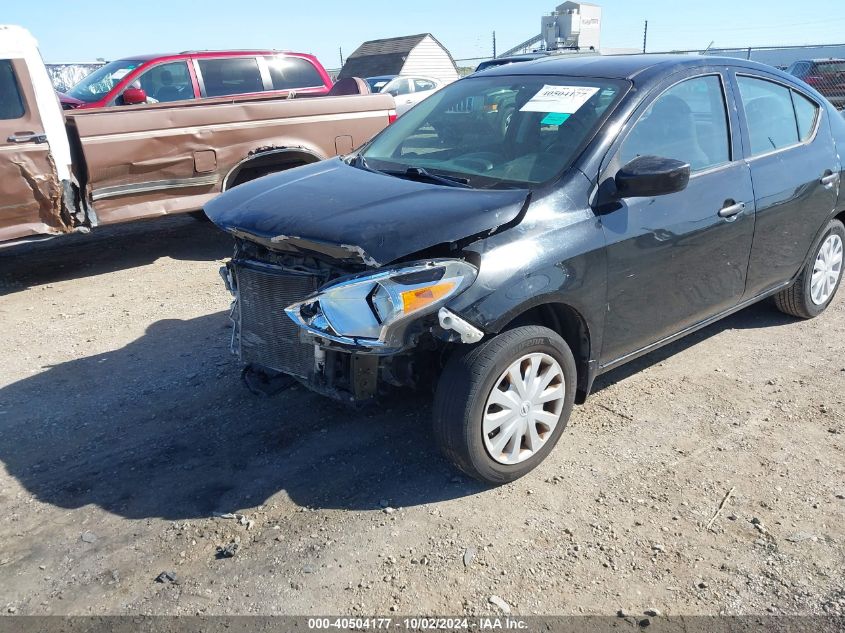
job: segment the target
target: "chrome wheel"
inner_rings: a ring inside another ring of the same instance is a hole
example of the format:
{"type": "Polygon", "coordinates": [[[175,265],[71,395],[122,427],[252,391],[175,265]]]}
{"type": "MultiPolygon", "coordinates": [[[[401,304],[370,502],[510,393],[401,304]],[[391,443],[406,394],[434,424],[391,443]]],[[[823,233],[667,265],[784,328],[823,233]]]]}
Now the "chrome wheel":
{"type": "Polygon", "coordinates": [[[539,451],[552,435],[560,419],[565,400],[566,386],[563,371],[557,360],[546,353],[531,353],[522,357],[509,366],[499,377],[486,401],[482,420],[484,445],[491,458],[502,464],[518,464],[528,459],[539,451]]]}
{"type": "Polygon", "coordinates": [[[840,236],[834,233],[828,236],[821,246],[814,264],[811,280],[811,299],[815,305],[823,305],[830,299],[836,288],[842,272],[843,258],[843,242],[840,236]]]}

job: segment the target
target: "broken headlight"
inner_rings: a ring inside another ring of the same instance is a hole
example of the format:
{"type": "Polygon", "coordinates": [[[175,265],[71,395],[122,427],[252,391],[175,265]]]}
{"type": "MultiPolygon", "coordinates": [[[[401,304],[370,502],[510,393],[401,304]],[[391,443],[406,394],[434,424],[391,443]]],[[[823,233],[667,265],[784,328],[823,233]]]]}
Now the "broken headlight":
{"type": "Polygon", "coordinates": [[[473,283],[477,275],[477,268],[462,260],[436,260],[420,264],[410,265],[346,278],[323,288],[310,298],[286,308],[286,312],[295,323],[310,333],[343,343],[384,344],[388,329],[407,318],[423,316],[434,311],[473,283]]]}

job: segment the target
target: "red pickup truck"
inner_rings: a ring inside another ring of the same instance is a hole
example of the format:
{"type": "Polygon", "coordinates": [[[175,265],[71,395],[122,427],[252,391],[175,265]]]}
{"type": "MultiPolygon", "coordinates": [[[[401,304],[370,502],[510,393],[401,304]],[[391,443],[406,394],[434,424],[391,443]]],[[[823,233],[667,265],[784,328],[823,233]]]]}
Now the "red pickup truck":
{"type": "Polygon", "coordinates": [[[269,95],[283,96],[293,91],[304,96],[322,96],[332,88],[332,81],[324,68],[314,56],[301,53],[265,50],[261,51],[202,51],[163,55],[141,55],[109,62],[59,96],[64,109],[97,108],[119,105],[183,101],[207,97],[221,97],[235,95],[269,95]]]}

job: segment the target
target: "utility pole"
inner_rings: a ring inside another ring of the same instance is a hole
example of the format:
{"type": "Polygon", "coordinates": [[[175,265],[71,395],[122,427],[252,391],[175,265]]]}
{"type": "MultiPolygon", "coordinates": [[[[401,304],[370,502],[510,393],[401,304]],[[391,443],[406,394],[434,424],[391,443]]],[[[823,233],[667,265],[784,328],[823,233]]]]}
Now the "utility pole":
{"type": "Polygon", "coordinates": [[[493,54],[493,58],[494,60],[497,56],[496,32],[494,30],[492,34],[493,54]]]}
{"type": "Polygon", "coordinates": [[[342,47],[339,47],[340,62],[341,68],[344,64],[344,60],[342,51],[342,47]]]}
{"type": "Polygon", "coordinates": [[[645,55],[647,46],[648,24],[648,20],[645,20],[644,30],[643,43],[643,51],[642,51],[645,55]]]}

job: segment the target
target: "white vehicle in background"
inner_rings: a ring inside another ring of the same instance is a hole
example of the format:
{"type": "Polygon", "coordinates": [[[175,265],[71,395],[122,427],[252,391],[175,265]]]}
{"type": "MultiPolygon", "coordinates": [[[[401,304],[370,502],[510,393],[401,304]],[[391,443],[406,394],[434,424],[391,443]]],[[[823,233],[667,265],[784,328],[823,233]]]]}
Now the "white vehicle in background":
{"type": "Polygon", "coordinates": [[[381,93],[391,94],[395,98],[397,116],[401,116],[417,104],[444,86],[447,82],[428,77],[416,76],[398,76],[393,79],[380,90],[381,93]]]}

